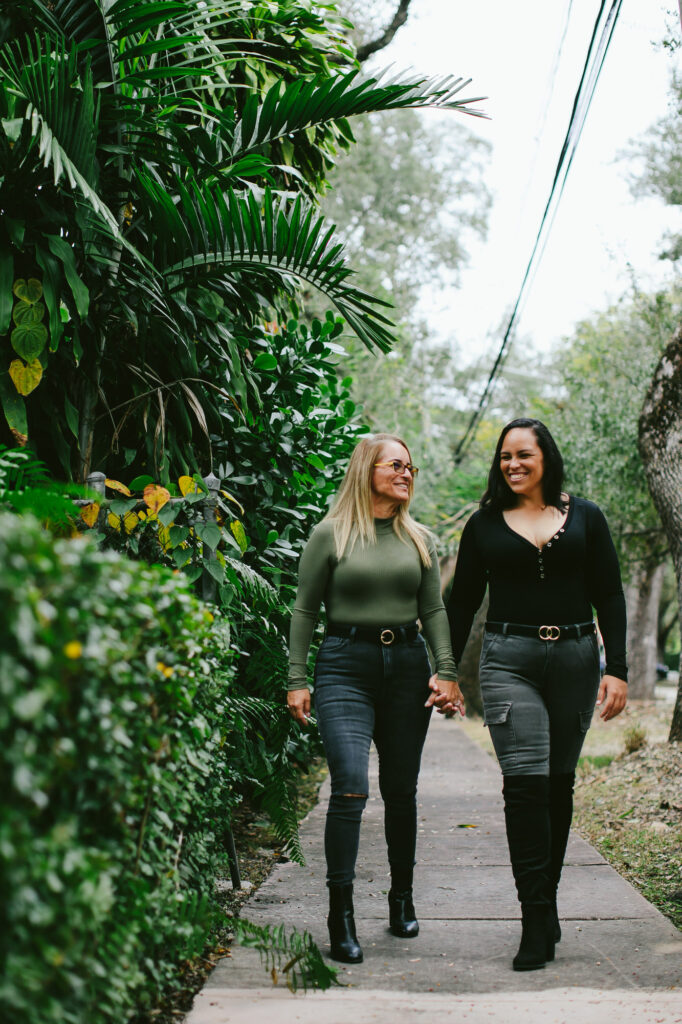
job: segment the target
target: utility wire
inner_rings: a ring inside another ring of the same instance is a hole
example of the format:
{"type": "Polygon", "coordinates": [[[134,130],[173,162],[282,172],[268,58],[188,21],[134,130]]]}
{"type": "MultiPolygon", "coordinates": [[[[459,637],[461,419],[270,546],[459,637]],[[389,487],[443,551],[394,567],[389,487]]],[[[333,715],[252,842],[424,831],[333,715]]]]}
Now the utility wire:
{"type": "Polygon", "coordinates": [[[568,127],[557,164],[549,196],[511,315],[508,320],[499,350],[478,404],[454,453],[455,466],[460,464],[474,438],[479,423],[488,405],[496,379],[500,372],[511,345],[513,331],[526,290],[533,276],[545,247],[564,189],[568,173],[576,151],[622,5],[622,0],[613,0],[605,20],[603,18],[607,0],[601,0],[579,84],[575,96],[568,127]]]}

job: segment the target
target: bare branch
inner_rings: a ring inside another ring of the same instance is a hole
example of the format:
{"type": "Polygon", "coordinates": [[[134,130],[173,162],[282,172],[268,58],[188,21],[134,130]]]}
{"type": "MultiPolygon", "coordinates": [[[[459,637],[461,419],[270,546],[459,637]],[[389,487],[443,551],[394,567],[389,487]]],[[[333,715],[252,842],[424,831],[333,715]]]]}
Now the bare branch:
{"type": "Polygon", "coordinates": [[[374,53],[390,44],[398,30],[405,24],[408,16],[408,11],[411,0],[400,0],[397,10],[390,24],[378,38],[362,45],[358,47],[357,56],[358,61],[362,63],[370,57],[374,53]]]}

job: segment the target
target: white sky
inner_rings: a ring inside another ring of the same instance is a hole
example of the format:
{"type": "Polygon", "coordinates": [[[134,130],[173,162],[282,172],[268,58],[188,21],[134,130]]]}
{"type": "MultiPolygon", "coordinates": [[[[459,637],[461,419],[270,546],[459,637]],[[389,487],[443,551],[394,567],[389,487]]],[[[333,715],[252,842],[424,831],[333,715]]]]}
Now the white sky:
{"type": "MultiPolygon", "coordinates": [[[[479,355],[494,348],[492,336],[515,300],[548,196],[600,0],[575,0],[551,99],[550,83],[569,0],[412,0],[408,22],[375,61],[430,74],[453,73],[474,79],[466,95],[487,95],[484,107],[493,120],[465,119],[468,126],[492,143],[493,150],[486,178],[494,196],[487,241],[472,247],[470,266],[462,275],[462,288],[430,296],[425,314],[436,335],[453,336],[463,354],[479,355]]],[[[554,348],[578,320],[618,300],[628,287],[633,270],[640,288],[657,287],[672,277],[671,264],[656,259],[665,228],[682,229],[673,209],[653,199],[632,199],[626,180],[627,164],[614,155],[667,111],[671,57],[668,51],[653,46],[666,36],[666,10],[677,11],[677,0],[625,0],[545,252],[517,324],[518,335],[544,351],[554,348]]],[[[438,119],[446,131],[449,120],[459,114],[426,111],[422,116],[438,119]]]]}

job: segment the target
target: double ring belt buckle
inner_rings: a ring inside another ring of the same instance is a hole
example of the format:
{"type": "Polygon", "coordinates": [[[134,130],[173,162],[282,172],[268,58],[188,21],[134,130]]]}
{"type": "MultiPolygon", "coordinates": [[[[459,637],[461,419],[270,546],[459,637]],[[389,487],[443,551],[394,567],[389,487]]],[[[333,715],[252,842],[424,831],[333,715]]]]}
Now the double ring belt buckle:
{"type": "Polygon", "coordinates": [[[380,640],[382,644],[387,646],[392,644],[395,640],[395,634],[391,629],[387,628],[381,631],[380,636],[380,640]]]}
{"type": "Polygon", "coordinates": [[[555,641],[559,639],[561,634],[560,627],[553,625],[542,625],[538,630],[539,639],[547,641],[555,641]]]}

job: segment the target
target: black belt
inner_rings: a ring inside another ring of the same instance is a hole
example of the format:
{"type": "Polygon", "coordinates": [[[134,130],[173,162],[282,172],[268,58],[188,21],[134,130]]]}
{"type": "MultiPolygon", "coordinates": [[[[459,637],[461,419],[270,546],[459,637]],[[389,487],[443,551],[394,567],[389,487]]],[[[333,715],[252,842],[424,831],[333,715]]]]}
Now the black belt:
{"type": "Polygon", "coordinates": [[[506,635],[514,635],[532,637],[547,641],[554,641],[566,638],[578,638],[596,632],[596,627],[593,621],[585,623],[562,625],[545,625],[537,626],[511,623],[491,622],[487,621],[484,626],[487,632],[506,635]]]}
{"type": "Polygon", "coordinates": [[[420,633],[416,623],[398,627],[349,626],[329,624],[326,631],[326,636],[335,637],[342,637],[389,646],[395,643],[414,641],[420,633]]]}

